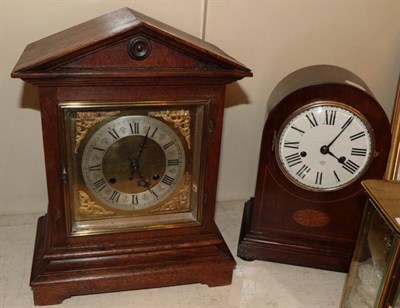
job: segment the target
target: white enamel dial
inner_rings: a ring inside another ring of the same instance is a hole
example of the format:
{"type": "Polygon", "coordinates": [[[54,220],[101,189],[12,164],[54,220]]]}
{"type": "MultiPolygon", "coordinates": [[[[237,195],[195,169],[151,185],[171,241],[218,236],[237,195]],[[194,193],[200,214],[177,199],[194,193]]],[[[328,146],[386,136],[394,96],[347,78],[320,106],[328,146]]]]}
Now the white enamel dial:
{"type": "Polygon", "coordinates": [[[278,164],[285,175],[295,184],[306,189],[315,191],[334,190],[342,188],[352,183],[365,173],[371,161],[374,147],[372,130],[365,118],[356,111],[340,103],[326,101],[312,104],[293,114],[284,125],[278,134],[277,153],[278,164]]]}
{"type": "Polygon", "coordinates": [[[130,116],[124,116],[111,121],[98,129],[90,138],[83,151],[81,166],[84,182],[93,195],[99,200],[110,207],[122,210],[143,210],[158,204],[168,198],[174,191],[181,181],[185,170],[185,154],[183,146],[177,134],[166,124],[154,118],[146,116],[134,115],[130,116]]]}

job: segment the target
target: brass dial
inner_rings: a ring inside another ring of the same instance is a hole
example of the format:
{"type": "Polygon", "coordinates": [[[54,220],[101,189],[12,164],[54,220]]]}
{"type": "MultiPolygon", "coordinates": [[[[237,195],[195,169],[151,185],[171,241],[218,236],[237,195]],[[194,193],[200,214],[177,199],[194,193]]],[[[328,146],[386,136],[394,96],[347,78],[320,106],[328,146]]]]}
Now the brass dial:
{"type": "Polygon", "coordinates": [[[117,118],[100,127],[91,137],[84,148],[81,166],[84,182],[94,196],[108,206],[122,210],[141,210],[149,208],[162,202],[170,196],[182,180],[185,168],[185,152],[181,141],[173,129],[163,122],[151,117],[139,115],[132,115],[117,118]]]}

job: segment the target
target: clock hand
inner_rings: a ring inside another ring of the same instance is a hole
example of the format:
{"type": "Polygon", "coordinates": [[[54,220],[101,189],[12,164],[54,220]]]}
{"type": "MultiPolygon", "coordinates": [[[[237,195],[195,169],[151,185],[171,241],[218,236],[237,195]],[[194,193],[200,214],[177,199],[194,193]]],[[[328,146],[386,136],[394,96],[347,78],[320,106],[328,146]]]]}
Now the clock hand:
{"type": "MultiPolygon", "coordinates": [[[[146,143],[148,138],[149,130],[150,132],[150,126],[149,128],[141,143],[139,145],[139,152],[137,158],[135,159],[129,156],[130,162],[131,160],[130,167],[132,170],[131,175],[129,179],[132,180],[136,171],[139,171],[139,161],[143,152],[146,143]]],[[[143,180],[144,178],[144,177],[140,175],[140,172],[139,175],[143,180]]]]}
{"type": "Polygon", "coordinates": [[[158,195],[152,190],[149,188],[148,189],[150,192],[151,193],[158,199],[158,195]]]}
{"type": "Polygon", "coordinates": [[[151,183],[150,179],[145,179],[143,175],[142,176],[140,172],[138,173],[140,178],[142,179],[138,181],[138,185],[144,187],[150,191],[150,193],[152,193],[158,200],[158,195],[151,189],[150,184],[151,183]]]}
{"type": "Polygon", "coordinates": [[[150,126],[147,131],[145,136],[144,137],[142,142],[139,146],[140,149],[137,157],[136,161],[140,161],[139,160],[142,154],[145,147],[145,145],[148,139],[148,135],[150,130],[150,126]]]}
{"type": "Polygon", "coordinates": [[[336,155],[331,152],[328,146],[322,146],[320,150],[320,152],[324,155],[328,154],[329,155],[335,158],[339,163],[343,164],[345,162],[346,158],[343,156],[342,155],[339,159],[336,155]]]}
{"type": "Polygon", "coordinates": [[[135,160],[131,157],[129,155],[129,158],[131,162],[129,166],[132,171],[131,172],[131,176],[129,178],[130,181],[133,180],[135,173],[137,170],[138,166],[136,160],[135,160]]]}
{"type": "Polygon", "coordinates": [[[329,151],[327,154],[328,154],[335,158],[335,160],[336,158],[338,162],[342,164],[345,162],[346,158],[343,156],[342,156],[339,158],[333,154],[333,153],[329,151]]]}
{"type": "Polygon", "coordinates": [[[331,145],[332,147],[332,145],[339,137],[347,128],[350,125],[354,118],[352,117],[350,117],[341,128],[341,130],[337,136],[329,143],[327,147],[328,147],[328,151],[331,145]]]}
{"type": "Polygon", "coordinates": [[[136,170],[140,178],[139,182],[138,180],[138,185],[144,187],[149,190],[151,194],[153,194],[158,200],[158,195],[152,190],[150,186],[151,180],[149,179],[147,179],[141,174],[140,169],[139,161],[135,162],[135,172],[136,170]]]}
{"type": "Polygon", "coordinates": [[[341,135],[347,128],[351,123],[353,121],[354,117],[350,117],[343,125],[341,128],[341,130],[333,140],[327,145],[325,145],[321,147],[320,152],[324,155],[328,154],[329,155],[335,158],[338,162],[342,164],[345,162],[346,158],[343,156],[342,156],[339,158],[330,151],[330,148],[332,145],[341,135]]]}

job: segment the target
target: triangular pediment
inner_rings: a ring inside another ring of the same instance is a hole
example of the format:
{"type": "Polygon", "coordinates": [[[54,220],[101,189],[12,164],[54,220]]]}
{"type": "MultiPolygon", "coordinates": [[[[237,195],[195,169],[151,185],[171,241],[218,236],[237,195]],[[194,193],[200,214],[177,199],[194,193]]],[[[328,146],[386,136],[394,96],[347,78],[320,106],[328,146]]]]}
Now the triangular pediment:
{"type": "Polygon", "coordinates": [[[202,61],[177,49],[160,42],[148,35],[144,35],[139,32],[139,34],[133,35],[133,39],[129,38],[89,53],[58,66],[56,70],[71,69],[114,69],[119,70],[123,69],[127,70],[142,69],[140,70],[149,69],[155,70],[158,69],[162,70],[171,69],[200,69],[209,68],[222,69],[216,65],[202,61]],[[138,37],[144,39],[149,45],[150,50],[148,56],[142,59],[136,59],[131,56],[128,51],[129,47],[132,43],[131,41],[138,37]]]}
{"type": "Polygon", "coordinates": [[[250,70],[215,46],[204,41],[128,8],[123,8],[73,27],[28,45],[14,69],[12,76],[24,79],[57,78],[72,78],[86,76],[98,78],[114,76],[133,78],[140,75],[146,75],[150,77],[185,77],[205,76],[212,71],[214,76],[218,76],[239,79],[243,77],[252,75],[250,70]],[[140,53],[144,47],[147,54],[140,53]]]}

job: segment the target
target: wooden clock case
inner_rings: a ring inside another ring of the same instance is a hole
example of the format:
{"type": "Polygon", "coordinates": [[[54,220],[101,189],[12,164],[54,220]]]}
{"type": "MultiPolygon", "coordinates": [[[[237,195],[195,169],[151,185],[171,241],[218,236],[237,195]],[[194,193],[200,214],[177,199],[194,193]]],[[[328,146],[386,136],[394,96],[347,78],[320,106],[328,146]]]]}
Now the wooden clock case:
{"type": "Polygon", "coordinates": [[[12,73],[12,77],[19,78],[39,86],[40,102],[49,204],[47,214],[39,219],[38,225],[31,277],[35,305],[56,304],[73,295],[78,295],[195,283],[203,283],[209,286],[230,285],[235,262],[214,221],[214,216],[225,91],[226,84],[251,75],[250,70],[214,46],[128,8],[123,8],[71,28],[28,45],[12,73]],[[62,167],[60,120],[58,112],[58,104],[67,101],[96,102],[179,101],[186,100],[206,100],[209,106],[208,118],[205,129],[204,148],[203,192],[200,202],[202,214],[201,223],[197,226],[82,236],[70,236],[67,231],[64,191],[65,178],[62,167]],[[139,39],[146,42],[145,48],[132,49],[132,41],[139,39]]]}
{"type": "Polygon", "coordinates": [[[383,177],[390,147],[390,128],[387,116],[366,85],[359,77],[342,68],[326,65],[317,65],[298,70],[283,79],[272,92],[268,104],[270,111],[263,131],[256,189],[255,196],[245,204],[237,256],[247,260],[258,259],[346,272],[350,264],[366,199],[361,184],[362,179],[383,177]],[[359,111],[366,118],[373,128],[375,137],[375,146],[374,157],[366,173],[353,184],[336,191],[317,192],[305,190],[294,184],[283,175],[278,166],[274,151],[275,135],[288,117],[299,108],[315,101],[334,101],[344,103],[359,111]],[[301,223],[293,214],[300,211],[311,216],[305,217],[301,223]]]}

